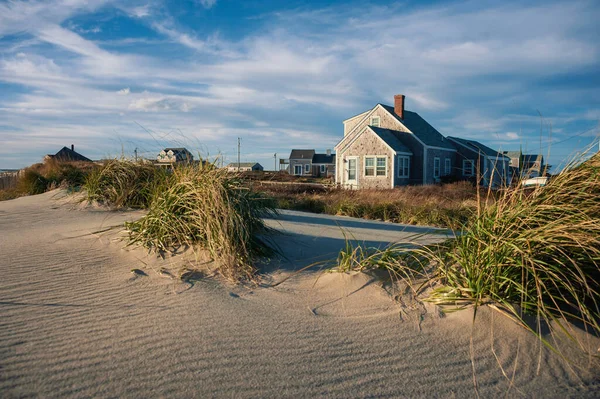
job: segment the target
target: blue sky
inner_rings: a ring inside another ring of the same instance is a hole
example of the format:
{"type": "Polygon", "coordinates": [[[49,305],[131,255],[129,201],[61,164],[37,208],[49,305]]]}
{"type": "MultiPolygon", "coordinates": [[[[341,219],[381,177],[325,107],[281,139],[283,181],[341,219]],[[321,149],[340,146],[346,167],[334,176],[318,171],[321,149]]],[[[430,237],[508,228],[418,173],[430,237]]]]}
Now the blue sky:
{"type": "Polygon", "coordinates": [[[600,129],[600,8],[597,1],[539,2],[436,1],[416,2],[214,0],[160,1],[65,0],[48,2],[0,1],[0,169],[21,167],[40,161],[44,155],[74,143],[78,151],[93,159],[133,154],[135,148],[142,156],[153,157],[164,146],[184,146],[211,157],[221,153],[227,162],[236,160],[236,137],[242,137],[242,161],[258,161],[270,170],[274,164],[273,153],[286,158],[292,148],[314,148],[320,152],[333,147],[343,135],[342,120],[382,103],[392,104],[394,94],[406,94],[406,109],[416,111],[444,134],[476,139],[496,149],[542,151],[554,165],[596,140],[600,129]]]}

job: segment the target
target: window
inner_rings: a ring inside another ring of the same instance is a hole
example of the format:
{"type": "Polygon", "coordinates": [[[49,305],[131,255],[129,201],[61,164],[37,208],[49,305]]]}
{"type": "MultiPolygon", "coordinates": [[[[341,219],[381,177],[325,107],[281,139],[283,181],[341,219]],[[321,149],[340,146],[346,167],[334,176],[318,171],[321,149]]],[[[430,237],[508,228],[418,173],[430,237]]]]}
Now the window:
{"type": "Polygon", "coordinates": [[[376,175],[379,176],[386,176],[387,173],[386,168],[386,162],[387,158],[385,157],[377,157],[377,162],[376,175]]]}
{"type": "Polygon", "coordinates": [[[375,176],[375,157],[365,157],[365,176],[375,176]]]}
{"type": "Polygon", "coordinates": [[[379,127],[380,125],[380,117],[378,116],[374,116],[371,118],[371,122],[370,125],[372,126],[379,127]]]}
{"type": "Polygon", "coordinates": [[[383,156],[365,156],[365,176],[371,176],[369,177],[378,176],[387,176],[387,157],[383,156]]]}
{"type": "Polygon", "coordinates": [[[357,162],[356,158],[352,158],[354,159],[348,159],[348,180],[352,180],[350,181],[356,180],[356,168],[357,162]]]}
{"type": "Polygon", "coordinates": [[[439,157],[435,157],[434,160],[434,164],[433,177],[437,179],[438,178],[440,177],[440,170],[441,168],[440,159],[439,157]]]}
{"type": "Polygon", "coordinates": [[[294,175],[301,175],[302,173],[302,165],[294,165],[294,175]]]}
{"type": "Polygon", "coordinates": [[[408,156],[399,156],[398,159],[398,177],[404,178],[408,178],[409,176],[410,166],[410,160],[408,156]]]}
{"type": "Polygon", "coordinates": [[[310,166],[311,168],[310,164],[305,164],[305,172],[306,174],[310,173],[310,166]]]}
{"type": "Polygon", "coordinates": [[[466,176],[473,176],[474,174],[474,161],[472,160],[463,160],[463,175],[466,176]]]}
{"type": "Polygon", "coordinates": [[[325,173],[326,171],[326,166],[324,165],[320,165],[320,173],[325,173]]]}
{"type": "Polygon", "coordinates": [[[444,175],[447,176],[451,175],[451,160],[450,158],[446,158],[445,161],[444,175]]]}

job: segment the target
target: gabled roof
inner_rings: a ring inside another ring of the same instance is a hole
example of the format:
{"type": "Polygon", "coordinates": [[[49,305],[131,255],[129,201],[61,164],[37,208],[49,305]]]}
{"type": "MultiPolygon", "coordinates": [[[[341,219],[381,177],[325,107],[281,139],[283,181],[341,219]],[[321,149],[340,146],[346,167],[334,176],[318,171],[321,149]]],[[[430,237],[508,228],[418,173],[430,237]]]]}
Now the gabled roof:
{"type": "Polygon", "coordinates": [[[475,152],[484,154],[484,155],[492,157],[500,157],[504,158],[508,160],[511,158],[507,156],[480,143],[474,140],[470,140],[454,137],[449,136],[448,139],[451,140],[468,148],[475,152]]]}
{"type": "Polygon", "coordinates": [[[379,104],[385,109],[422,141],[425,145],[429,146],[445,148],[452,150],[456,149],[445,137],[418,114],[415,112],[404,110],[404,119],[402,119],[394,112],[394,108],[390,106],[382,104],[379,104]]]}
{"type": "Polygon", "coordinates": [[[326,154],[319,154],[315,153],[312,159],[312,163],[317,164],[335,164],[335,154],[328,155],[326,154]]]}
{"type": "Polygon", "coordinates": [[[94,162],[86,157],[74,151],[67,147],[64,147],[54,155],[50,157],[60,161],[75,161],[94,162]]]}
{"type": "Polygon", "coordinates": [[[522,155],[521,151],[503,151],[503,154],[511,158],[520,158],[521,154],[522,155]]]}
{"type": "Polygon", "coordinates": [[[295,159],[312,160],[314,155],[315,155],[315,150],[313,149],[292,149],[289,159],[295,159]]]}
{"type": "Polygon", "coordinates": [[[408,153],[412,154],[412,152],[409,148],[404,145],[398,136],[397,132],[389,129],[386,129],[369,125],[368,128],[374,133],[378,136],[390,147],[395,151],[398,152],[408,153]]]}

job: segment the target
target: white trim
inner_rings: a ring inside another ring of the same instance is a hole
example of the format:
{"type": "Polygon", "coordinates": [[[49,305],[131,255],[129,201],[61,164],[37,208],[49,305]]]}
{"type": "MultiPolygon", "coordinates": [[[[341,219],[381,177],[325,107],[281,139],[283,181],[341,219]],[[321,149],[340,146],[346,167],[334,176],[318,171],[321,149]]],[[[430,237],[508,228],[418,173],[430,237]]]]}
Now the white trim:
{"type": "Polygon", "coordinates": [[[441,175],[441,161],[440,157],[434,157],[433,172],[433,178],[435,179],[439,179],[441,175]],[[438,165],[437,168],[437,177],[436,174],[436,160],[438,165]]]}
{"type": "Polygon", "coordinates": [[[312,172],[311,171],[312,168],[310,163],[306,163],[308,164],[304,164],[304,174],[308,174],[312,172]]]}
{"type": "Polygon", "coordinates": [[[445,158],[444,169],[444,175],[447,176],[452,175],[452,168],[451,159],[449,158],[445,158]]]}
{"type": "Polygon", "coordinates": [[[427,148],[432,149],[444,151],[453,152],[457,152],[457,150],[455,149],[443,148],[445,147],[430,146],[426,145],[427,148]]]}
{"type": "Polygon", "coordinates": [[[381,117],[378,115],[374,116],[371,116],[370,118],[370,122],[369,124],[370,126],[381,127],[381,117]],[[377,124],[374,123],[375,119],[377,122],[377,124]]]}
{"type": "Polygon", "coordinates": [[[475,176],[475,160],[471,159],[463,159],[462,162],[462,176],[470,177],[475,176]],[[470,162],[472,166],[471,167],[471,174],[466,174],[465,171],[465,166],[467,162],[470,162]]]}
{"type": "Polygon", "coordinates": [[[369,110],[367,110],[362,113],[358,114],[347,119],[342,121],[344,123],[361,116],[364,115],[364,114],[369,112],[369,110]]]}
{"type": "Polygon", "coordinates": [[[300,176],[304,174],[302,172],[303,170],[304,169],[302,164],[294,164],[293,166],[294,168],[294,172],[292,173],[296,176],[300,176]],[[299,167],[300,169],[300,174],[296,173],[296,167],[299,167]]]}
{"type": "Polygon", "coordinates": [[[395,156],[396,152],[390,145],[389,145],[367,125],[362,132],[355,136],[344,148],[339,151],[336,150],[336,153],[341,152],[343,152],[347,150],[349,146],[351,146],[364,132],[368,130],[371,134],[375,135],[388,149],[394,153],[395,156]]]}
{"type": "MultiPolygon", "coordinates": [[[[360,187],[359,186],[359,166],[360,168],[359,161],[360,157],[358,156],[347,156],[346,159],[349,166],[349,161],[352,159],[356,161],[355,164],[355,179],[352,181],[355,182],[356,188],[360,187]]],[[[342,173],[342,179],[343,185],[352,185],[353,183],[349,183],[349,169],[345,168],[343,164],[344,164],[343,160],[342,159],[342,164],[343,168],[342,173]]]]}
{"type": "Polygon", "coordinates": [[[398,169],[398,173],[397,177],[400,178],[410,178],[410,157],[408,156],[397,156],[398,169]],[[404,172],[404,168],[403,165],[400,165],[400,161],[402,158],[402,160],[406,159],[407,163],[408,175],[400,174],[404,172]]]}
{"type": "Polygon", "coordinates": [[[319,168],[320,173],[326,173],[326,165],[324,164],[319,164],[320,168],[320,170],[319,168]]]}
{"type": "Polygon", "coordinates": [[[387,155],[364,155],[363,158],[364,158],[363,165],[364,177],[367,178],[388,177],[387,169],[389,156],[387,155]],[[366,172],[366,160],[371,158],[374,159],[373,170],[374,175],[367,175],[366,172]],[[384,169],[385,173],[386,174],[382,175],[377,174],[378,170],[378,167],[377,162],[380,158],[385,160],[385,164],[384,169]]]}

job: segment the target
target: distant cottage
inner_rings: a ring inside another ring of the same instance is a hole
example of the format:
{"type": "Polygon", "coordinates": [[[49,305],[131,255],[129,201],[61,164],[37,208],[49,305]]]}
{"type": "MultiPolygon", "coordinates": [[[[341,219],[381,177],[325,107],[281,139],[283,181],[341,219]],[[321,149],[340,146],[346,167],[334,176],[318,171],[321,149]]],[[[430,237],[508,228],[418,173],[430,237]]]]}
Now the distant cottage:
{"type": "Polygon", "coordinates": [[[335,163],[336,155],[329,150],[324,154],[317,154],[314,149],[293,149],[290,154],[289,161],[289,173],[298,176],[324,177],[333,176],[335,175],[335,163]]]}
{"type": "Polygon", "coordinates": [[[234,172],[241,171],[239,172],[258,171],[262,171],[264,170],[263,166],[259,163],[253,162],[239,163],[235,162],[237,163],[232,163],[228,164],[226,168],[230,172],[234,172]]]}
{"type": "Polygon", "coordinates": [[[54,155],[49,154],[44,157],[44,160],[53,159],[62,162],[72,162],[76,161],[85,162],[93,162],[92,160],[74,151],[74,145],[71,145],[71,148],[64,147],[54,155]]]}
{"type": "Polygon", "coordinates": [[[344,129],[344,136],[335,148],[337,154],[336,165],[336,182],[345,188],[392,188],[409,184],[430,184],[452,179],[462,180],[475,179],[478,174],[484,178],[479,182],[484,185],[506,184],[509,158],[475,141],[456,138],[446,138],[417,113],[405,110],[405,95],[395,95],[393,107],[379,103],[369,110],[343,121],[344,129]],[[499,169],[500,175],[491,173],[499,169]]]}
{"type": "Polygon", "coordinates": [[[193,155],[185,148],[166,148],[158,154],[156,159],[159,164],[165,164],[189,163],[193,162],[193,155]]]}

